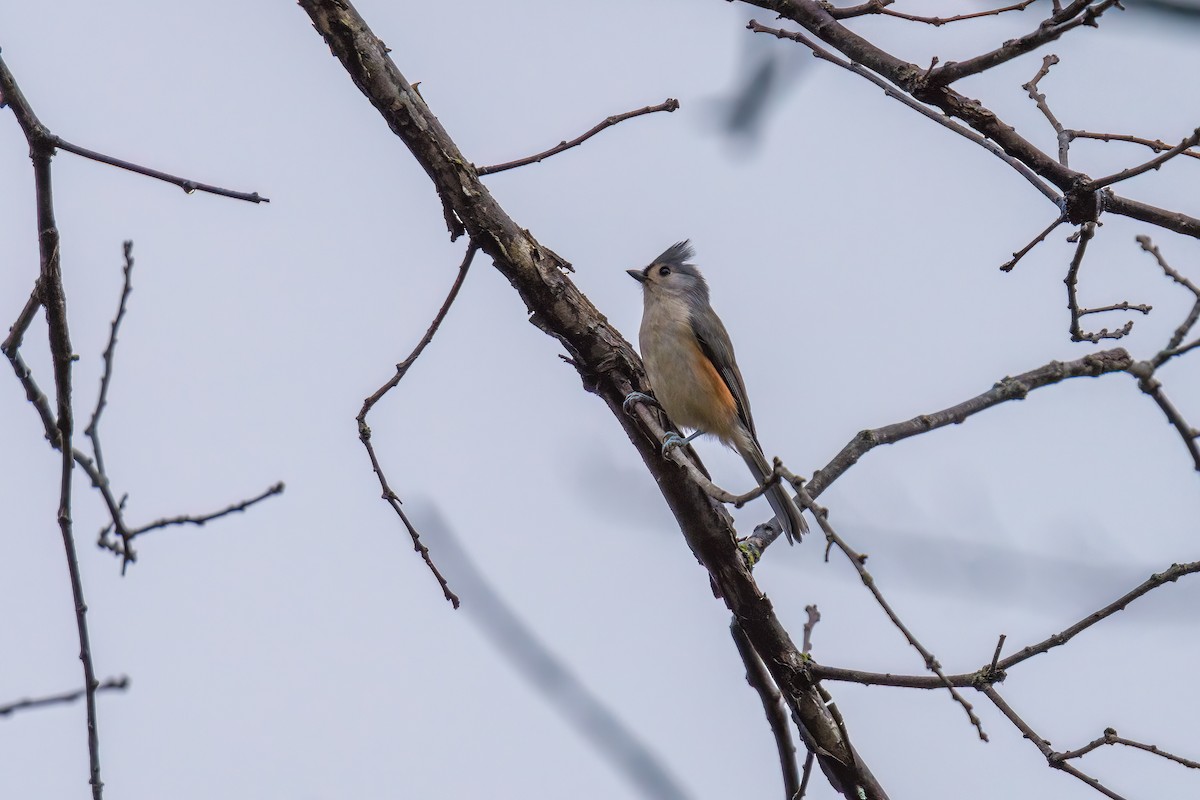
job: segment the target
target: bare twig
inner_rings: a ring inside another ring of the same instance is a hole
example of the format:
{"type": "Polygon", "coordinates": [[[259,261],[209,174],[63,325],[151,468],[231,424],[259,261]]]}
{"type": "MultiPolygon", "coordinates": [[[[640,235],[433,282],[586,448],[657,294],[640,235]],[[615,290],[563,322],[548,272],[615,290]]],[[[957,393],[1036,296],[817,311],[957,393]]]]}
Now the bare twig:
{"type": "Polygon", "coordinates": [[[1136,311],[1144,314],[1148,314],[1153,310],[1153,306],[1146,304],[1132,304],[1127,301],[1123,301],[1120,303],[1100,307],[1088,308],[1084,308],[1079,311],[1080,316],[1115,311],[1136,311]]]}
{"type": "MultiPolygon", "coordinates": [[[[1138,144],[1145,146],[1158,153],[1170,150],[1173,146],[1157,139],[1151,139],[1124,134],[1116,134],[1067,129],[1063,132],[1069,141],[1079,138],[1093,139],[1105,142],[1116,141],[1138,144]]],[[[1188,149],[1179,154],[1200,160],[1200,151],[1188,149]]]]}
{"type": "Polygon", "coordinates": [[[203,515],[180,515],[159,519],[155,521],[128,531],[128,539],[132,539],[148,532],[166,527],[189,524],[203,527],[207,523],[234,513],[243,512],[248,508],[272,496],[280,494],[285,490],[285,483],[277,482],[255,497],[240,501],[218,511],[203,515]]]}
{"type": "MultiPolygon", "coordinates": [[[[0,717],[8,716],[17,711],[60,704],[68,704],[76,701],[87,694],[86,688],[70,692],[35,698],[25,698],[8,704],[0,705],[0,717]]],[[[129,685],[129,678],[124,676],[108,678],[94,687],[96,692],[127,689],[129,685]]]]}
{"type": "Polygon", "coordinates": [[[102,163],[175,185],[182,189],[188,194],[202,192],[254,203],[270,203],[269,199],[261,196],[256,192],[247,193],[223,188],[174,175],[103,154],[68,142],[53,134],[51,140],[56,148],[102,163]]]}
{"type": "Polygon", "coordinates": [[[1057,760],[1064,761],[1080,757],[1104,745],[1123,745],[1148,752],[1157,755],[1191,769],[1200,769],[1200,762],[1178,756],[1163,750],[1155,745],[1147,744],[1128,739],[1119,735],[1117,731],[1111,727],[1106,729],[1101,736],[1084,746],[1076,750],[1056,754],[1057,760]]]}
{"type": "Polygon", "coordinates": [[[496,165],[479,167],[475,170],[479,176],[493,174],[542,161],[547,158],[577,146],[604,130],[628,119],[643,115],[662,111],[673,112],[679,108],[679,100],[669,98],[662,103],[615,115],[608,117],[582,135],[569,141],[564,141],[552,148],[528,157],[496,165]]]}
{"type": "Polygon", "coordinates": [[[1080,309],[1077,298],[1078,276],[1088,243],[1094,237],[1096,223],[1088,222],[1082,225],[1076,235],[1077,246],[1064,281],[1067,289],[1068,307],[1070,314],[1069,331],[1072,343],[1085,341],[1095,343],[1105,339],[1121,339],[1132,331],[1134,321],[1130,320],[1122,327],[1114,331],[1103,328],[1097,332],[1084,332],[1081,327],[1080,320],[1083,315],[1118,308],[1114,305],[1104,309],[1080,309]]]}
{"type": "Polygon", "coordinates": [[[910,21],[924,23],[937,27],[950,23],[960,21],[998,15],[1006,12],[1024,10],[1036,0],[1022,0],[1020,2],[1007,6],[990,10],[957,15],[946,18],[919,16],[902,13],[885,7],[880,7],[877,13],[910,21]]]}
{"type": "Polygon", "coordinates": [[[1154,370],[1152,362],[1143,361],[1135,364],[1128,371],[1138,379],[1138,388],[1153,399],[1168,420],[1176,429],[1193,459],[1194,468],[1200,472],[1200,431],[1191,426],[1166,395],[1163,390],[1161,381],[1154,377],[1154,370]]]}
{"type": "Polygon", "coordinates": [[[1200,318],[1200,287],[1187,278],[1168,264],[1158,248],[1154,245],[1149,236],[1141,235],[1135,238],[1144,251],[1152,255],[1165,274],[1178,285],[1188,290],[1195,299],[1192,307],[1185,319],[1177,328],[1166,346],[1152,361],[1155,370],[1168,360],[1181,352],[1179,348],[1184,339],[1190,332],[1200,318]]]}
{"type": "Polygon", "coordinates": [[[785,789],[785,798],[794,798],[801,795],[800,778],[796,762],[796,749],[791,736],[787,710],[779,691],[745,633],[735,617],[731,622],[730,631],[737,649],[746,669],[746,681],[757,693],[774,737],[785,789]]]}
{"type": "Polygon", "coordinates": [[[1066,221],[1066,213],[1061,213],[1052,223],[1020,250],[1013,253],[1013,258],[1001,265],[999,270],[1007,272],[1011,271],[1022,258],[1026,255],[1038,244],[1046,239],[1049,234],[1066,221]]]}
{"type": "Polygon", "coordinates": [[[1125,169],[1113,174],[1087,182],[1080,187],[1080,191],[1090,192],[1133,177],[1151,170],[1158,170],[1165,162],[1186,151],[1200,142],[1200,128],[1196,128],[1192,134],[1185,138],[1178,144],[1160,155],[1138,166],[1125,169]]]}
{"type": "Polygon", "coordinates": [[[109,340],[103,354],[104,368],[96,405],[85,433],[91,440],[97,468],[101,474],[106,474],[98,433],[98,423],[107,403],[107,397],[112,375],[117,334],[121,323],[126,313],[128,299],[131,292],[131,273],[134,262],[132,255],[132,241],[125,241],[124,246],[123,286],[116,314],[111,324],[109,340]]]}
{"type": "Polygon", "coordinates": [[[432,560],[428,549],[422,542],[419,534],[403,510],[400,499],[389,486],[371,441],[371,429],[366,423],[366,416],[377,402],[403,379],[409,369],[433,338],[459,293],[478,248],[473,239],[469,244],[454,281],[446,298],[415,348],[405,360],[396,365],[396,372],[393,377],[366,399],[356,419],[360,438],[369,456],[373,469],[380,483],[383,498],[396,512],[412,539],[414,548],[418,552],[438,582],[446,599],[457,609],[460,601],[432,560]]]}
{"type": "Polygon", "coordinates": [[[0,350],[6,354],[15,353],[19,348],[25,334],[41,306],[40,275],[35,284],[30,296],[15,322],[10,328],[8,335],[0,346],[0,350]]]}
{"type": "Polygon", "coordinates": [[[802,653],[807,654],[811,653],[811,638],[815,627],[821,618],[818,608],[815,604],[811,604],[804,607],[808,618],[802,628],[802,653]]]}

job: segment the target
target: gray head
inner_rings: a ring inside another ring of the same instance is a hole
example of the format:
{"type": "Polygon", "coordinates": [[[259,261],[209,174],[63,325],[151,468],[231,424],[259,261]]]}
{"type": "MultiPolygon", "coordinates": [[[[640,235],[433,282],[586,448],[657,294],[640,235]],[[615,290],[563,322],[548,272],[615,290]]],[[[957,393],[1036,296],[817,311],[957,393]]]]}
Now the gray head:
{"type": "Polygon", "coordinates": [[[689,262],[695,255],[688,239],[672,245],[645,268],[628,270],[628,274],[641,283],[648,298],[653,295],[683,297],[695,303],[707,304],[709,300],[709,290],[705,280],[697,268],[689,262]]]}

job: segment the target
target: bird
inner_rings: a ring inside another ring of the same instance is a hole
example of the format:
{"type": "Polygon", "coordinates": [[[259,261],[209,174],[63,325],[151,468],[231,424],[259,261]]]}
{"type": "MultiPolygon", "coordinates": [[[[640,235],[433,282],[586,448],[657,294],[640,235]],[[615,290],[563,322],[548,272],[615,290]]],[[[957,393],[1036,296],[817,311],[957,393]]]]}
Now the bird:
{"type": "MultiPolygon", "coordinates": [[[[642,285],[644,305],[639,334],[639,346],[653,397],[638,392],[630,393],[625,402],[627,409],[633,401],[649,401],[658,404],[674,422],[695,432],[685,438],[671,431],[663,439],[663,454],[703,434],[710,434],[740,454],[760,487],[774,472],[764,455],[757,437],[744,381],[736,362],[732,342],[723,323],[711,307],[708,284],[692,261],[695,252],[688,240],[675,243],[644,268],[627,270],[628,274],[642,285]]],[[[790,544],[809,529],[795,501],[778,482],[764,492],[790,544]]]]}

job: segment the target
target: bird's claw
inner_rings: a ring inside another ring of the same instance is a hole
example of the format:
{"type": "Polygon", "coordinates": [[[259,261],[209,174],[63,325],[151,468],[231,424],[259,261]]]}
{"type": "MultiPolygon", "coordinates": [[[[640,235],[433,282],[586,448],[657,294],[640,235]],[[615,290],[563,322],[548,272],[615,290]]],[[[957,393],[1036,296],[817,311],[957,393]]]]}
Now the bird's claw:
{"type": "Polygon", "coordinates": [[[668,431],[664,437],[661,451],[662,457],[667,458],[671,450],[675,448],[680,447],[688,443],[688,439],[673,431],[668,431]]]}
{"type": "Polygon", "coordinates": [[[630,416],[634,416],[634,405],[640,403],[657,407],[659,405],[656,399],[650,395],[640,392],[635,391],[629,393],[625,398],[622,405],[623,411],[630,416]]]}

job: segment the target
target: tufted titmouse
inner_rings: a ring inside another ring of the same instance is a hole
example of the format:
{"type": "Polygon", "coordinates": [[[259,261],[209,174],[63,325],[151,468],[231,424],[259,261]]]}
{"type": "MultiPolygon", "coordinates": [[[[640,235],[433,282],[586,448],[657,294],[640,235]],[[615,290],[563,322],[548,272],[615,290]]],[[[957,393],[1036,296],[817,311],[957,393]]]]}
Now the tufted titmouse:
{"type": "MultiPolygon", "coordinates": [[[[708,285],[696,267],[688,262],[694,255],[688,240],[674,244],[645,268],[628,270],[628,274],[643,285],[644,307],[639,339],[644,365],[657,402],[675,423],[695,430],[686,440],[671,432],[664,441],[664,452],[703,433],[713,435],[740,454],[759,484],[763,484],[772,471],[757,440],[746,391],[726,328],[710,306],[708,285]]],[[[765,494],[789,542],[809,530],[797,506],[783,486],[775,484],[765,494]]]]}

